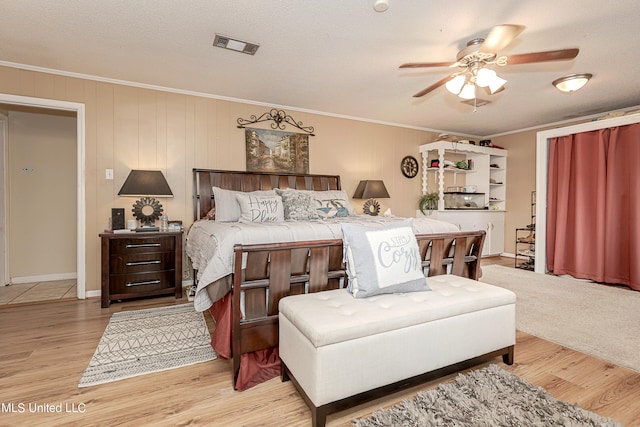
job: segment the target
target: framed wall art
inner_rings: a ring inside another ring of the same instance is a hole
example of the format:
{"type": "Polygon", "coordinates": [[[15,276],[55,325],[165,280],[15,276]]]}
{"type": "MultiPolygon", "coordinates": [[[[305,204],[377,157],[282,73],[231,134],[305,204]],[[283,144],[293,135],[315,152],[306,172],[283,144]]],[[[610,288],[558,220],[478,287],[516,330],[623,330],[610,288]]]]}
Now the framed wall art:
{"type": "Polygon", "coordinates": [[[309,173],[309,135],[269,129],[245,128],[246,156],[246,170],[250,172],[272,172],[305,174],[309,173]]]}

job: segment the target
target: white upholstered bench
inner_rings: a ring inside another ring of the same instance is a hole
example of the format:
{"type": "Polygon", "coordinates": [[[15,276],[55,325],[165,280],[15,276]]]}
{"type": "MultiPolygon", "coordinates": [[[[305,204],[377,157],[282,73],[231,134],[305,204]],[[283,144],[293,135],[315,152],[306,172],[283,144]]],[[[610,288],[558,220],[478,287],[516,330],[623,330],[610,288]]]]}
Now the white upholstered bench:
{"type": "Polygon", "coordinates": [[[407,386],[418,384],[501,355],[505,363],[512,364],[515,344],[515,294],[508,290],[462,277],[450,275],[428,277],[428,281],[431,291],[381,295],[360,299],[355,298],[344,289],[285,297],[279,302],[279,342],[283,381],[291,379],[312,411],[313,426],[325,425],[327,414],[348,408],[407,386]]]}

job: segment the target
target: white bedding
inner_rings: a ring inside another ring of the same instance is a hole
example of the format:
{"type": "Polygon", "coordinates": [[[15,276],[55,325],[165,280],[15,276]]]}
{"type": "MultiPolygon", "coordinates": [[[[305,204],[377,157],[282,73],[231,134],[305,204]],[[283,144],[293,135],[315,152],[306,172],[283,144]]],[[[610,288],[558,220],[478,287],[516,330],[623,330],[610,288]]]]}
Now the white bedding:
{"type": "MultiPolygon", "coordinates": [[[[214,282],[232,273],[233,267],[233,248],[235,244],[247,244],[335,239],[342,239],[341,223],[347,222],[362,224],[385,224],[403,220],[406,218],[378,216],[359,215],[355,216],[300,222],[290,221],[275,223],[248,223],[230,222],[226,223],[207,220],[196,221],[191,227],[187,236],[186,251],[197,274],[198,284],[193,304],[197,311],[206,311],[213,303],[205,288],[214,282]]],[[[428,234],[460,231],[455,225],[447,222],[426,218],[413,218],[413,229],[416,234],[428,234]]]]}

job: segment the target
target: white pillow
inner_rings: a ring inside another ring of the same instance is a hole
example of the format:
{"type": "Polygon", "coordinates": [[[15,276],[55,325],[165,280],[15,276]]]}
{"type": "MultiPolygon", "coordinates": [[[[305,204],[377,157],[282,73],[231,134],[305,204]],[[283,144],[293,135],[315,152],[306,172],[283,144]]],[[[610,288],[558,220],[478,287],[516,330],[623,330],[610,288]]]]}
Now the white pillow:
{"type": "Polygon", "coordinates": [[[430,290],[423,272],[421,259],[418,245],[412,226],[412,220],[408,219],[399,223],[380,226],[366,226],[355,224],[342,223],[343,241],[349,281],[348,289],[355,298],[362,298],[380,294],[393,293],[400,293],[430,290]]]}
{"type": "Polygon", "coordinates": [[[257,222],[261,223],[266,222],[284,222],[284,212],[282,198],[276,195],[269,196],[265,195],[257,195],[250,193],[237,193],[236,198],[240,207],[241,214],[238,222],[257,222]]]}
{"type": "MultiPolygon", "coordinates": [[[[311,195],[316,200],[320,202],[333,201],[339,200],[343,201],[342,205],[347,211],[349,216],[357,215],[349,201],[349,198],[344,190],[328,190],[326,191],[313,191],[311,195]]],[[[327,203],[320,203],[321,206],[327,206],[327,203]]]]}
{"type": "Polygon", "coordinates": [[[341,217],[346,217],[350,216],[349,212],[350,205],[348,201],[349,200],[339,199],[317,200],[313,199],[316,204],[316,210],[319,217],[323,219],[341,217]]]}
{"type": "Polygon", "coordinates": [[[238,222],[241,215],[241,210],[235,195],[239,194],[268,195],[275,195],[274,190],[255,191],[246,193],[244,192],[224,189],[217,187],[212,187],[216,209],[215,214],[215,222],[238,222]]]}

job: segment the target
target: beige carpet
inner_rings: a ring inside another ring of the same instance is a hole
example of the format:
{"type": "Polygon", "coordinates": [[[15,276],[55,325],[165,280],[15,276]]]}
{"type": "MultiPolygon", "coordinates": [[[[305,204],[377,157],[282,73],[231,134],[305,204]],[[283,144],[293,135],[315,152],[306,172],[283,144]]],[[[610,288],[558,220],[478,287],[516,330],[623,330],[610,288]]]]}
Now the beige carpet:
{"type": "Polygon", "coordinates": [[[640,372],[640,292],[623,287],[613,287],[575,279],[542,274],[496,265],[482,267],[483,275],[481,281],[512,290],[517,294],[516,311],[516,323],[517,329],[527,333],[621,366],[640,372]]]}

